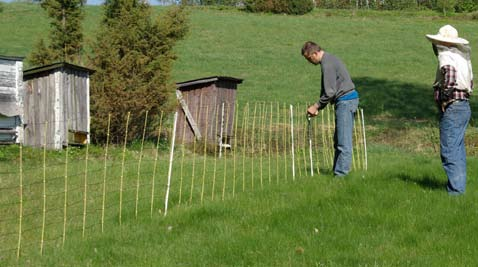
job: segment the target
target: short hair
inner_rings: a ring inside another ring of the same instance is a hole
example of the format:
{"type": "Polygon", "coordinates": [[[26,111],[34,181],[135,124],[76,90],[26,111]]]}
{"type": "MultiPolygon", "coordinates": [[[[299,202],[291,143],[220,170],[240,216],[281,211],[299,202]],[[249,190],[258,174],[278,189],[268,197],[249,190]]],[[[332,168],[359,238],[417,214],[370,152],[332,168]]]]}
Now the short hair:
{"type": "Polygon", "coordinates": [[[311,41],[307,41],[303,46],[301,51],[303,56],[308,56],[315,52],[320,52],[322,49],[319,45],[311,41]]]}

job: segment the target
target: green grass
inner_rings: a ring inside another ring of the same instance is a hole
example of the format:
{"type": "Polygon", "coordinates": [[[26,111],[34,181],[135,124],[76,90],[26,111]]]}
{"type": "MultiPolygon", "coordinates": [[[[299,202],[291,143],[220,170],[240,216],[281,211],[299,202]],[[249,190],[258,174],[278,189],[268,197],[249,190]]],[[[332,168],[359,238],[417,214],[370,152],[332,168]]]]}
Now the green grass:
{"type": "MultiPolygon", "coordinates": [[[[423,106],[431,106],[427,92],[434,77],[435,60],[429,43],[423,36],[427,33],[435,33],[439,25],[452,22],[442,19],[432,20],[428,18],[404,17],[376,17],[323,16],[319,13],[303,16],[258,15],[235,11],[195,10],[191,13],[191,31],[188,37],[176,47],[179,58],[175,72],[175,80],[183,80],[212,75],[229,75],[244,78],[244,84],[239,87],[239,101],[257,100],[264,101],[283,99],[300,102],[310,102],[316,99],[320,89],[320,68],[307,63],[300,54],[300,49],[304,41],[311,40],[319,42],[326,50],[339,56],[346,64],[363,97],[362,105],[374,115],[386,112],[398,117],[412,118],[418,115],[430,117],[430,109],[423,114],[423,106]],[[407,96],[416,96],[412,103],[404,101],[407,96]],[[372,98],[377,102],[371,103],[372,98]]],[[[460,34],[468,38],[473,45],[477,40],[473,33],[474,21],[453,21],[454,25],[460,30],[460,34]]]]}
{"type": "MultiPolygon", "coordinates": [[[[0,247],[0,266],[358,266],[474,266],[478,263],[476,243],[478,186],[476,178],[476,157],[469,157],[468,191],[465,196],[453,198],[445,193],[446,178],[440,164],[438,153],[431,144],[438,142],[430,85],[433,81],[436,61],[424,34],[435,33],[442,24],[451,23],[476,48],[476,22],[454,18],[443,18],[432,12],[383,12],[318,10],[306,16],[291,16],[247,13],[227,8],[190,8],[191,31],[175,48],[178,58],[173,71],[174,81],[181,81],[214,75],[226,75],[245,79],[237,91],[240,105],[259,101],[304,104],[315,101],[319,95],[320,68],[307,63],[300,55],[301,45],[308,40],[317,41],[328,51],[343,59],[358,87],[368,126],[369,142],[369,172],[355,171],[347,179],[334,179],[330,174],[330,167],[322,166],[322,174],[313,178],[302,175],[293,183],[289,172],[286,182],[282,156],[278,162],[279,184],[274,180],[260,188],[257,157],[246,159],[246,191],[240,189],[233,198],[231,191],[221,200],[224,161],[218,161],[216,196],[212,202],[213,157],[207,157],[207,199],[200,205],[203,156],[196,156],[196,187],[191,192],[192,155],[186,150],[182,203],[179,207],[179,186],[180,150],[176,154],[170,211],[164,218],[163,200],[167,159],[166,148],[161,151],[159,191],[153,217],[149,216],[149,196],[154,154],[150,146],[142,168],[140,213],[136,220],[134,213],[138,152],[137,145],[128,150],[125,172],[124,212],[121,226],[118,217],[118,192],[121,167],[121,148],[112,149],[108,169],[109,206],[103,235],[99,223],[103,164],[101,148],[92,147],[89,168],[94,174],[89,179],[87,231],[82,239],[84,148],[70,151],[70,188],[75,189],[68,200],[72,208],[66,243],[62,248],[62,198],[65,152],[48,152],[48,194],[47,240],[43,257],[39,255],[42,199],[42,151],[26,149],[24,157],[28,167],[25,173],[25,207],[31,212],[25,216],[22,256],[16,263],[14,251],[4,251],[5,245],[0,247]],[[194,201],[187,205],[191,193],[194,201]],[[256,181],[252,191],[252,176],[256,181]],[[256,171],[250,171],[253,163],[256,171]]],[[[0,55],[26,56],[38,38],[48,32],[48,20],[37,4],[5,4],[0,17],[0,55]]],[[[0,237],[11,248],[16,246],[18,215],[18,147],[0,149],[0,215],[0,230],[11,235],[0,237]]],[[[86,7],[85,31],[87,43],[93,40],[101,12],[101,7],[86,7]]],[[[470,155],[476,155],[477,132],[475,127],[476,115],[474,115],[467,136],[470,155]]],[[[233,163],[229,157],[227,168],[230,175],[233,163]]],[[[472,108],[477,110],[476,97],[472,97],[472,108]]],[[[229,191],[232,177],[226,174],[229,191]]]]}
{"type": "MultiPolygon", "coordinates": [[[[173,70],[173,79],[177,82],[214,75],[222,75],[243,78],[244,82],[238,88],[238,102],[242,104],[249,101],[274,101],[294,103],[310,103],[317,100],[320,90],[320,68],[307,63],[300,54],[300,48],[306,40],[318,41],[325,49],[341,58],[346,64],[361,95],[361,104],[369,119],[386,116],[386,127],[401,128],[393,122],[421,119],[434,120],[435,112],[430,86],[433,81],[436,62],[429,43],[423,36],[428,33],[435,33],[442,24],[450,23],[459,29],[460,35],[468,39],[474,48],[478,40],[474,33],[475,21],[440,17],[430,12],[413,12],[339,11],[320,10],[304,16],[291,16],[248,13],[231,9],[197,8],[190,10],[190,33],[175,48],[178,58],[173,70]]],[[[26,56],[40,36],[47,36],[48,20],[38,5],[18,4],[6,4],[0,21],[5,27],[0,28],[0,34],[7,37],[0,40],[0,54],[26,56]]],[[[87,6],[84,27],[87,47],[93,40],[102,12],[101,7],[87,6]]],[[[478,59],[474,56],[472,62],[476,65],[478,59]]],[[[157,13],[164,9],[156,8],[157,13]]]]}
{"type": "MultiPolygon", "coordinates": [[[[119,225],[117,216],[112,215],[107,217],[105,233],[100,234],[98,227],[87,228],[86,237],[82,240],[80,227],[68,234],[65,246],[61,249],[61,242],[47,243],[43,258],[38,255],[39,243],[35,242],[23,252],[30,254],[19,261],[20,266],[70,266],[74,265],[89,266],[363,266],[472,266],[478,262],[475,231],[478,219],[476,203],[478,192],[476,179],[469,178],[467,195],[460,197],[448,197],[444,190],[446,179],[440,168],[439,159],[406,153],[385,147],[375,146],[371,151],[368,172],[357,171],[345,179],[336,179],[327,174],[313,177],[300,177],[294,183],[290,180],[252,190],[237,193],[234,199],[229,193],[224,201],[207,199],[202,206],[198,203],[173,206],[166,217],[156,213],[151,220],[148,210],[135,219],[132,204],[126,205],[123,224],[119,225]]],[[[476,177],[476,170],[471,169],[469,177],[476,177]]],[[[470,166],[478,163],[473,157],[469,162],[470,166]]]]}

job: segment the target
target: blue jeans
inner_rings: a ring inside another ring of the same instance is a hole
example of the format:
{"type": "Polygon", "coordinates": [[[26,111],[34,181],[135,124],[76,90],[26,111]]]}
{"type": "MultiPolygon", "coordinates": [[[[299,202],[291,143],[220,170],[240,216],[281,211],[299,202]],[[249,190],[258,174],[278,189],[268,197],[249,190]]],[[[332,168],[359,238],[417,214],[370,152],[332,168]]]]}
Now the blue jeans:
{"type": "Polygon", "coordinates": [[[345,100],[336,102],[335,107],[335,122],[334,145],[335,150],[333,171],[335,176],[346,176],[350,170],[350,166],[352,162],[353,129],[354,125],[354,118],[358,105],[359,99],[353,99],[351,100],[345,100]]]}
{"type": "Polygon", "coordinates": [[[448,106],[445,112],[441,113],[440,120],[440,142],[441,158],[442,164],[448,178],[447,190],[450,195],[456,195],[465,193],[466,183],[466,166],[465,133],[471,114],[470,106],[468,101],[456,101],[448,106]]]}

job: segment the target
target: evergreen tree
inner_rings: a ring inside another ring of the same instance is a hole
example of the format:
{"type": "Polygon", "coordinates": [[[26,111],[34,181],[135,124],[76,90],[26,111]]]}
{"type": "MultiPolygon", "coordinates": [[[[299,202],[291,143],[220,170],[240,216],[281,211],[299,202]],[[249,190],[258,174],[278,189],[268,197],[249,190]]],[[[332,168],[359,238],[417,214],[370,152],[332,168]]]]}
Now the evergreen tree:
{"type": "Polygon", "coordinates": [[[84,16],[82,10],[83,0],[45,0],[41,2],[41,6],[52,20],[50,24],[51,28],[48,46],[43,39],[39,40],[34,49],[27,60],[34,65],[43,65],[61,61],[73,63],[81,63],[81,57],[83,37],[81,23],[84,16]]]}
{"type": "Polygon", "coordinates": [[[112,115],[110,130],[112,142],[121,142],[124,137],[127,112],[132,113],[128,129],[130,139],[140,137],[142,133],[145,112],[149,111],[150,128],[154,129],[159,121],[160,110],[167,111],[171,110],[174,97],[174,84],[170,82],[171,65],[175,58],[172,49],[176,41],[184,36],[187,30],[186,15],[183,7],[172,7],[156,20],[152,19],[150,6],[146,3],[141,1],[110,0],[105,3],[105,11],[103,20],[93,48],[93,56],[91,60],[93,67],[96,71],[92,78],[91,95],[92,131],[95,141],[100,142],[105,140],[108,120],[108,113],[112,115]]]}

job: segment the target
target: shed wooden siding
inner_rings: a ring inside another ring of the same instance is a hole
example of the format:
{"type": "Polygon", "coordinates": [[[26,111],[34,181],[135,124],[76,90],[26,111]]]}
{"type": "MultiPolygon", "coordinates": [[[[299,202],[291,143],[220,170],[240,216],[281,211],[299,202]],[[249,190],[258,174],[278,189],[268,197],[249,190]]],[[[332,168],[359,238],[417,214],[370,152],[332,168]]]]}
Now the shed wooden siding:
{"type": "Polygon", "coordinates": [[[0,128],[5,129],[11,129],[11,134],[4,134],[4,138],[0,138],[3,141],[11,140],[7,142],[22,142],[23,130],[21,123],[21,119],[23,103],[22,95],[23,93],[23,58],[19,57],[12,57],[0,56],[0,116],[0,128]]]}
{"type": "MultiPolygon", "coordinates": [[[[60,149],[73,140],[68,140],[68,132],[81,132],[89,135],[90,127],[89,86],[89,70],[81,68],[77,68],[69,64],[64,63],[51,66],[39,71],[33,70],[25,76],[26,83],[25,102],[25,144],[33,146],[41,147],[45,142],[48,148],[56,149],[60,149]]],[[[89,142],[89,136],[87,136],[87,142],[89,142]]]]}
{"type": "MultiPolygon", "coordinates": [[[[194,117],[202,136],[206,136],[206,123],[207,125],[207,139],[211,142],[216,142],[219,140],[221,127],[222,105],[224,102],[224,122],[223,137],[231,137],[234,131],[235,107],[237,84],[242,82],[242,80],[228,77],[210,77],[188,82],[178,83],[178,90],[180,90],[192,116],[194,117]]],[[[176,136],[179,142],[183,141],[187,143],[191,142],[195,138],[194,133],[180,105],[178,107],[178,119],[176,136]]]]}

